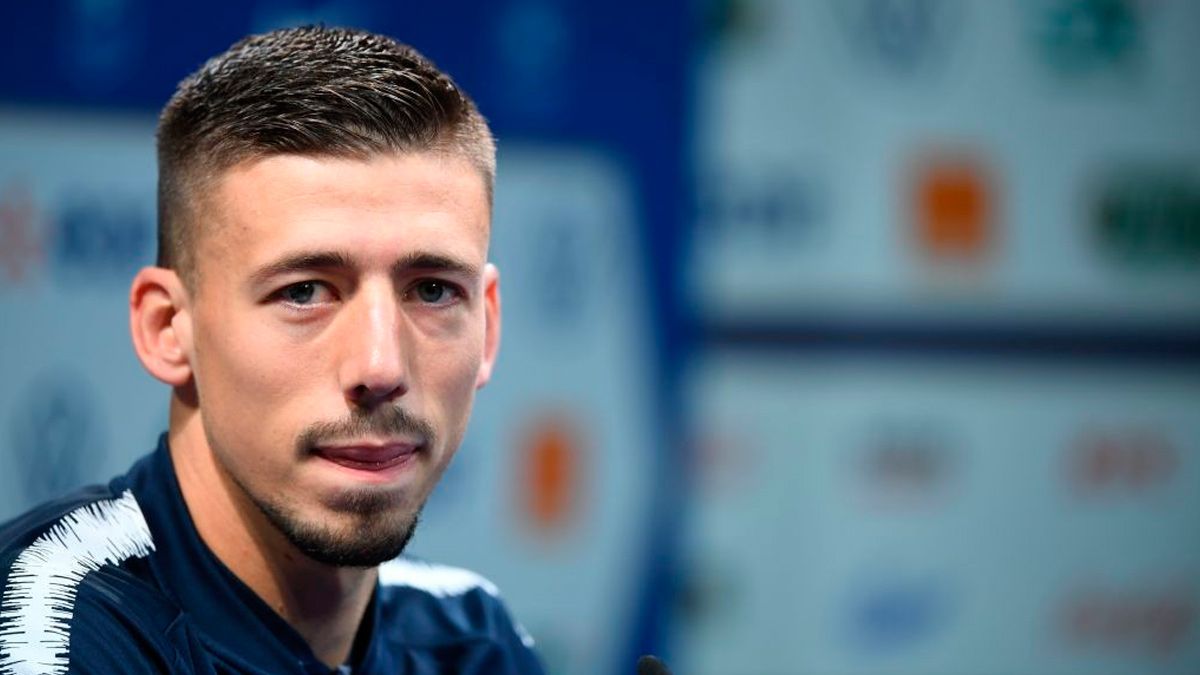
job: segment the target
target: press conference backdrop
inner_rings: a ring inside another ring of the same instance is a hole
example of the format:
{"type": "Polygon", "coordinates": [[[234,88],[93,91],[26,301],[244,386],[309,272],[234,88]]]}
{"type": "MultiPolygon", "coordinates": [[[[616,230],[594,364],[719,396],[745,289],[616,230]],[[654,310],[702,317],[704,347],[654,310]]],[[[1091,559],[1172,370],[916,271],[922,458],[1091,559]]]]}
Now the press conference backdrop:
{"type": "Polygon", "coordinates": [[[505,324],[501,359],[458,456],[432,499],[411,551],[491,576],[535,638],[553,673],[629,673],[639,651],[661,651],[678,674],[1156,674],[1200,672],[1200,81],[1200,4],[1183,0],[976,0],[732,0],[695,3],[500,1],[442,8],[365,2],[211,2],[203,14],[131,0],[5,7],[0,79],[0,519],[75,486],[108,478],[149,449],[165,423],[167,391],[140,370],[128,342],[126,289],[134,270],[152,260],[154,241],[153,117],[179,78],[246,32],[318,20],[383,30],[421,47],[473,92],[498,134],[501,148],[492,254],[502,272],[505,324]]]}

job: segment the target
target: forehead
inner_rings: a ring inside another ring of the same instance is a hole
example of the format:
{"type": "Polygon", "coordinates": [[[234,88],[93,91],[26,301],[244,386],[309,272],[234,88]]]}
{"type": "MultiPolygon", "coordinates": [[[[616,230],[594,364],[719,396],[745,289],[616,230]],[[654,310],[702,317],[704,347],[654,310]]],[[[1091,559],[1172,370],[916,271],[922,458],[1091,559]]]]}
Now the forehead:
{"type": "Polygon", "coordinates": [[[381,154],[363,159],[278,155],[244,162],[224,172],[203,201],[201,235],[196,243],[200,268],[219,260],[221,269],[264,262],[274,257],[311,250],[341,250],[366,263],[376,261],[383,265],[418,248],[455,256],[480,265],[486,258],[491,215],[483,176],[466,158],[438,153],[381,154]]]}

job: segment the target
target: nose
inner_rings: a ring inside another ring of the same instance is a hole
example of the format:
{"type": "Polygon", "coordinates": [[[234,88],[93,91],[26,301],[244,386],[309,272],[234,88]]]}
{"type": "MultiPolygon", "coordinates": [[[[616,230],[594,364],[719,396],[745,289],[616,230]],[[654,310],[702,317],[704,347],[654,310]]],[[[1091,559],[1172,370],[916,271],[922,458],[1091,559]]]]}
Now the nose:
{"type": "Polygon", "coordinates": [[[340,374],[341,385],[347,400],[357,408],[371,409],[403,396],[408,390],[408,374],[402,344],[402,328],[396,296],[389,284],[371,288],[364,284],[348,311],[349,320],[339,338],[343,341],[344,351],[340,374]]]}

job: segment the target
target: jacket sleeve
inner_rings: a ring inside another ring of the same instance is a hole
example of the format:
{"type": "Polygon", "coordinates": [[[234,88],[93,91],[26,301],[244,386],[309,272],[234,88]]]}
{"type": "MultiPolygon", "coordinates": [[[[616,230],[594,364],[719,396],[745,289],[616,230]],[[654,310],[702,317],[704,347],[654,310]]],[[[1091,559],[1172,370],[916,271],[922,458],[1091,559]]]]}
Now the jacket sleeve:
{"type": "Polygon", "coordinates": [[[139,582],[102,572],[92,572],[78,589],[70,622],[67,672],[82,675],[108,675],[117,673],[138,675],[167,674],[191,675],[200,672],[193,660],[193,655],[200,653],[188,628],[176,609],[139,586],[139,582]]]}

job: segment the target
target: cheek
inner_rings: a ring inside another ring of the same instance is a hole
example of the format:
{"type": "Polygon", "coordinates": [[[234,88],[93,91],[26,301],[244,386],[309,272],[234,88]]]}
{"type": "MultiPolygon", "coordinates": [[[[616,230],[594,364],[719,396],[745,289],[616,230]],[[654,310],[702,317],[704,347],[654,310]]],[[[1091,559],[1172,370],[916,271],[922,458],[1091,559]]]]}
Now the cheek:
{"type": "Polygon", "coordinates": [[[482,359],[482,340],[471,339],[452,344],[440,343],[425,351],[424,357],[415,360],[412,366],[419,370],[413,383],[427,403],[436,406],[447,432],[457,434],[466,423],[466,419],[469,415],[475,391],[476,376],[482,359]]]}
{"type": "Polygon", "coordinates": [[[293,414],[288,405],[298,405],[297,392],[307,390],[303,380],[316,371],[308,354],[296,354],[294,347],[273,339],[268,331],[225,317],[224,321],[210,322],[196,340],[196,382],[206,426],[226,443],[240,445],[281,442],[291,431],[288,417],[293,414]],[[299,363],[307,363],[311,367],[297,368],[299,363]]]}
{"type": "Polygon", "coordinates": [[[473,335],[451,344],[444,344],[432,350],[432,358],[428,358],[428,364],[441,388],[460,396],[467,392],[473,392],[475,378],[482,361],[483,345],[482,336],[473,335]]]}

